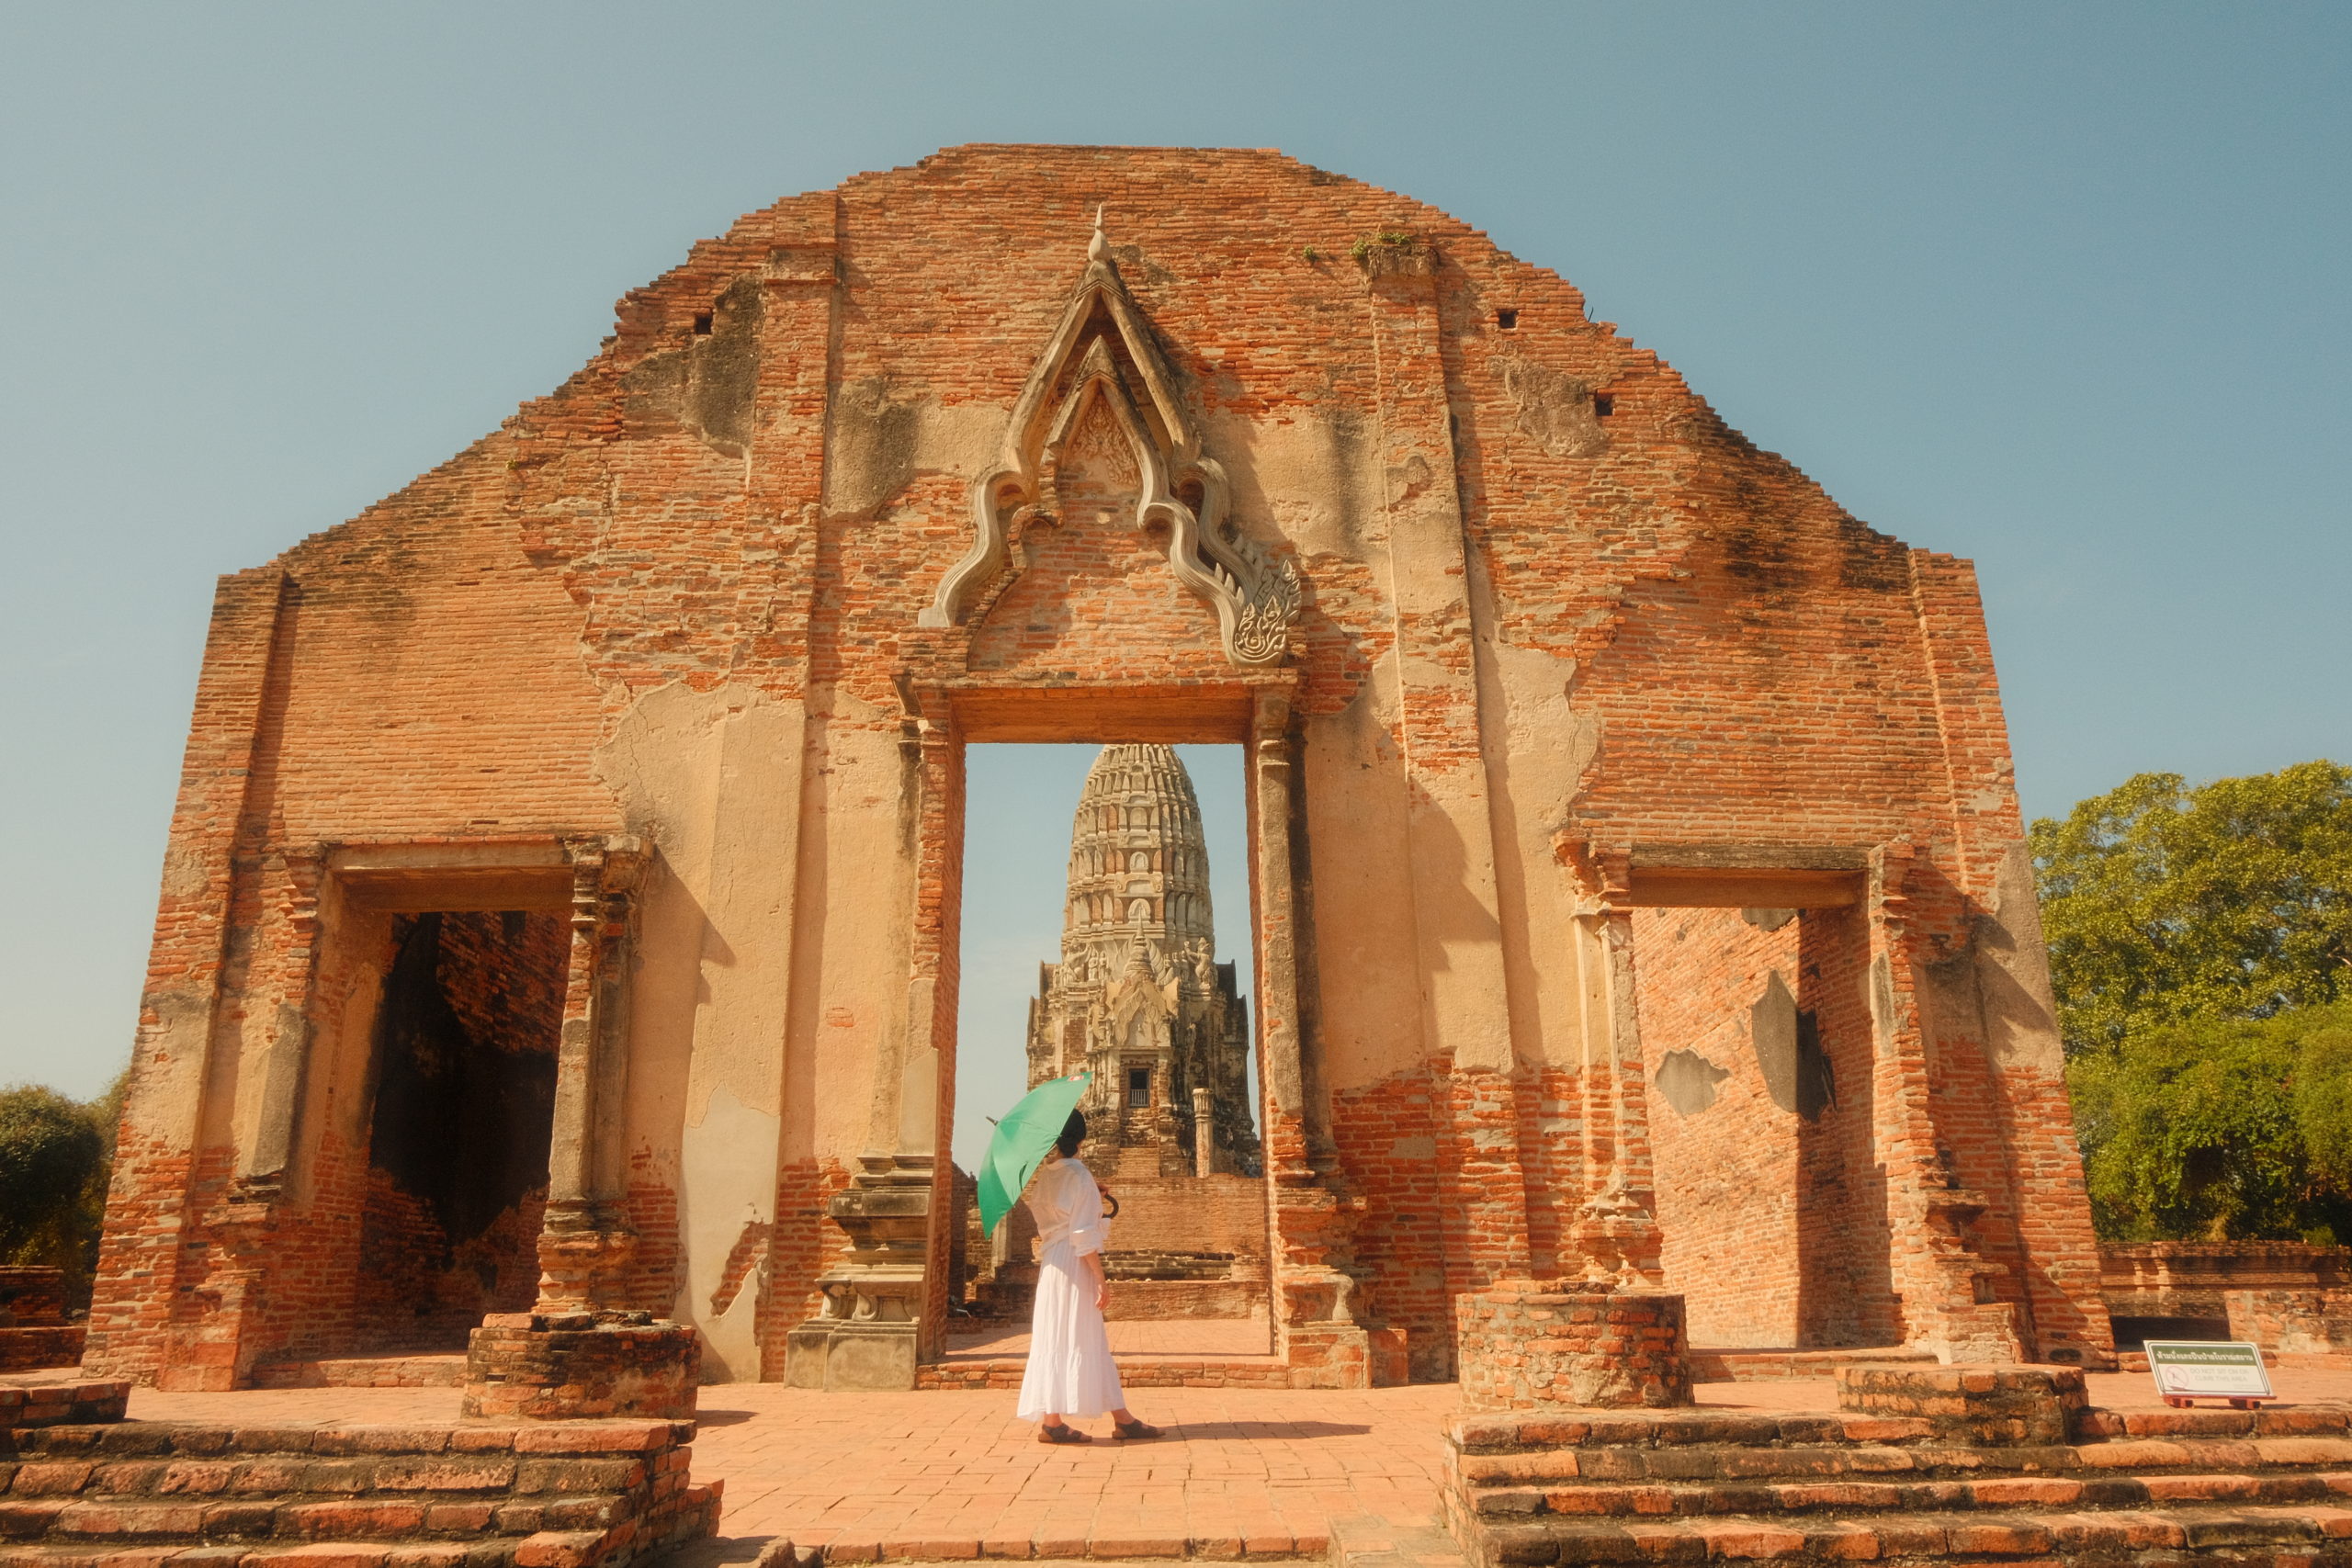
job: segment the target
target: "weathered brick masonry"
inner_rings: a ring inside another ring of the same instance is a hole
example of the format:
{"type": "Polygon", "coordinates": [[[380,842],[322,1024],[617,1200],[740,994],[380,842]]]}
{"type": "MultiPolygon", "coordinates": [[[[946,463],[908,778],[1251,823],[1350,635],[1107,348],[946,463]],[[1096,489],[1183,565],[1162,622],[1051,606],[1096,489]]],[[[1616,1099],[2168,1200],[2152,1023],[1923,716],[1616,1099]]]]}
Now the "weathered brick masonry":
{"type": "Polygon", "coordinates": [[[1588,313],[1577,289],[1439,211],[1267,152],[974,146],[759,210],[620,303],[616,333],[575,377],[401,493],[220,586],[175,816],[89,1341],[92,1369],[198,1386],[235,1386],[258,1364],[443,1342],[477,1312],[656,1313],[698,1327],[707,1377],[904,1381],[939,1345],[945,1298],[965,746],[988,740],[1240,741],[1247,759],[1259,1071],[1275,1338],[1295,1383],[1453,1374],[1457,1300],[1503,1279],[1605,1280],[1683,1292],[1692,1323],[1750,1344],[1908,1344],[1952,1359],[2104,1359],[2109,1348],[1996,683],[1970,568],[1879,534],[1726,426],[1668,367],[1588,313]],[[518,1159],[469,1172],[467,1139],[429,1137],[430,1071],[397,1099],[399,1041],[498,1089],[518,1159]]]}

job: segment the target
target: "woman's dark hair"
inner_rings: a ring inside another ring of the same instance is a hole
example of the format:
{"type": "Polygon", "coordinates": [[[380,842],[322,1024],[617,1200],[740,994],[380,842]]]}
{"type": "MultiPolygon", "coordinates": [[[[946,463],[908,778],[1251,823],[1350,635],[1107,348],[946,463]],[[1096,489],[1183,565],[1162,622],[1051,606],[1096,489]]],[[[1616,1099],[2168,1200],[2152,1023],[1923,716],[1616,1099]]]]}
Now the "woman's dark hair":
{"type": "Polygon", "coordinates": [[[1087,1134],[1087,1122],[1081,1111],[1073,1109],[1057,1141],[1057,1147],[1063,1157],[1075,1157],[1087,1134]]]}

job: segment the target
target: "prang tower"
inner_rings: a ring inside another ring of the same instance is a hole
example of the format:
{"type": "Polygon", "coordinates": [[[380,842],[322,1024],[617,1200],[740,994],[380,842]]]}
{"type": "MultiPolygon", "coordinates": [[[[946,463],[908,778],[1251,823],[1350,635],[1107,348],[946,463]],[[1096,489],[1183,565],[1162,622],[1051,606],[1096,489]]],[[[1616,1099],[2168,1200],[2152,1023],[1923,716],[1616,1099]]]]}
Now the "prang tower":
{"type": "Polygon", "coordinates": [[[1030,1085],[1086,1066],[1096,1076],[1082,1106],[1091,1124],[1090,1158],[1106,1171],[1167,1176],[1257,1171],[1260,1148],[1247,1095],[1248,1022],[1232,963],[1216,963],[1205,844],[1193,786],[1172,747],[1124,743],[1104,748],[1090,772],[1075,815],[1060,963],[1040,965],[1040,993],[1031,1003],[1028,1036],[1030,1085]]]}

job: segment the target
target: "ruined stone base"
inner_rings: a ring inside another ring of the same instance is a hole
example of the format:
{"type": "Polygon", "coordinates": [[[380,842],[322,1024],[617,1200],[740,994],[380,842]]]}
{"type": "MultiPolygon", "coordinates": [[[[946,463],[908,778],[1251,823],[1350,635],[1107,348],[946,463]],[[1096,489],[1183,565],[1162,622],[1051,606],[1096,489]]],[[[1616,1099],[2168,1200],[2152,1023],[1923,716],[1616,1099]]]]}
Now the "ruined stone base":
{"type": "Polygon", "coordinates": [[[96,1413],[41,1419],[0,1399],[0,1472],[14,1471],[17,1482],[0,1515],[0,1568],[59,1568],[60,1564],[153,1565],[168,1561],[222,1568],[627,1568],[715,1533],[721,1504],[719,1484],[691,1482],[691,1425],[663,1421],[385,1426],[288,1423],[259,1427],[225,1422],[120,1422],[120,1382],[108,1415],[103,1399],[79,1402],[96,1413]]]}
{"type": "Polygon", "coordinates": [[[0,1372],[76,1366],[84,1351],[85,1328],[79,1325],[56,1324],[0,1328],[0,1372]]]}
{"type": "Polygon", "coordinates": [[[695,1329],[637,1313],[492,1314],[471,1336],[464,1382],[463,1416],[547,1420],[610,1417],[691,1420],[695,1414],[700,1366],[699,1338],[695,1329]]]}
{"type": "Polygon", "coordinates": [[[117,1423],[124,1418],[131,1385],[128,1381],[86,1379],[76,1376],[0,1380],[0,1431],[41,1427],[65,1424],[117,1423]]]}
{"type": "Polygon", "coordinates": [[[2068,1443],[2076,1419],[2088,1404],[2083,1373],[2075,1368],[2016,1366],[1882,1367],[1841,1366],[1834,1371],[1839,1411],[1860,1415],[1920,1419],[1936,1440],[1983,1447],[2045,1447],[2068,1443]]]}
{"type": "Polygon", "coordinates": [[[1373,1343],[1370,1331],[1349,1323],[1312,1323],[1284,1325],[1281,1331],[1282,1356],[1290,1374],[1290,1386],[1296,1388],[1358,1389],[1372,1387],[1373,1343]]]}
{"type": "Polygon", "coordinates": [[[1682,1295],[1621,1289],[1603,1282],[1507,1280],[1484,1292],[1462,1296],[1456,1303],[1464,1407],[1474,1410],[1532,1410],[1549,1407],[1670,1407],[1692,1403],[1682,1295]]]}
{"type": "MultiPolygon", "coordinates": [[[[1940,1416],[1687,1411],[1509,1413],[1456,1416],[1440,1473],[1445,1518],[1473,1568],[1689,1563],[1765,1558],[1786,1568],[1937,1568],[1942,1564],[2030,1563],[2049,1568],[2179,1568],[2200,1561],[2250,1568],[2344,1568],[2352,1562],[2352,1514],[2341,1479],[2352,1447],[2352,1407],[2316,1404],[2261,1411],[2075,1411],[2071,1442],[1978,1444],[1938,1430],[1940,1416]]],[[[1985,1400],[2032,1399],[2034,1386],[2061,1395],[2073,1369],[2005,1369],[2058,1375],[2052,1382],[2014,1379],[2006,1389],[1952,1391],[1976,1401],[1975,1419],[2024,1419],[2017,1409],[1987,1413],[1985,1400]]]]}
{"type": "Polygon", "coordinates": [[[838,1392],[909,1391],[918,1386],[919,1335],[913,1322],[865,1322],[814,1319],[789,1332],[786,1337],[786,1384],[794,1387],[838,1392]]]}

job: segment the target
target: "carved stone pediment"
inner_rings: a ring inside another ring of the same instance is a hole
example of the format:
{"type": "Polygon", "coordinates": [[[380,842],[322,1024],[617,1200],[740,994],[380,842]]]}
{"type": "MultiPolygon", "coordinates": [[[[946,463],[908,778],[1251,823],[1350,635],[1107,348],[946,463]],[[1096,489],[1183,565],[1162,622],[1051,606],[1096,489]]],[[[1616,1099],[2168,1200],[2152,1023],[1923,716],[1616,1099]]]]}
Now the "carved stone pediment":
{"type": "Polygon", "coordinates": [[[1224,650],[1236,666],[1262,667],[1281,663],[1302,601],[1302,582],[1294,562],[1274,560],[1227,522],[1228,482],[1222,466],[1204,453],[1196,425],[1174,390],[1176,380],[1116,271],[1098,216],[1086,269],[1017,400],[997,464],[975,478],[967,493],[975,538],[970,550],[947,571],[918,624],[933,628],[959,625],[1010,565],[1009,525],[1020,508],[1038,502],[1046,461],[1077,434],[1098,402],[1127,444],[1139,480],[1133,525],[1141,531],[1159,525],[1169,530],[1168,560],[1176,577],[1216,612],[1224,650]]]}

